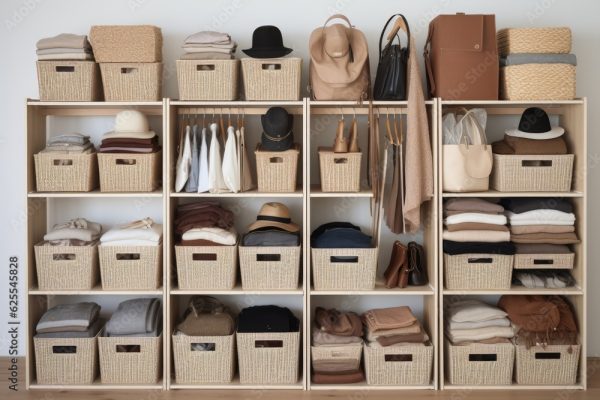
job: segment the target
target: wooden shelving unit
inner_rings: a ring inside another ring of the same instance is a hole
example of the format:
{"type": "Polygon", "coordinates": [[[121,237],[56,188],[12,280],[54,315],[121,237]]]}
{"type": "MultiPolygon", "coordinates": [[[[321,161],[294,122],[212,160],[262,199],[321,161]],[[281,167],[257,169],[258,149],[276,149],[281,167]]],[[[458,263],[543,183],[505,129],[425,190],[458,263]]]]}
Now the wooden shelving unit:
{"type": "Polygon", "coordinates": [[[440,127],[444,113],[461,108],[485,108],[488,114],[488,128],[490,119],[496,117],[501,118],[502,130],[486,129],[489,144],[502,138],[503,130],[517,125],[521,114],[528,107],[536,106],[544,109],[555,123],[565,128],[565,136],[570,153],[575,154],[572,188],[570,192],[500,192],[493,190],[483,192],[461,193],[450,193],[442,191],[442,132],[438,130],[438,146],[439,150],[437,201],[441,216],[438,220],[439,246],[439,314],[439,343],[440,387],[444,389],[458,389],[462,390],[483,389],[497,390],[512,389],[542,389],[557,390],[586,388],[587,326],[586,315],[587,221],[587,103],[586,98],[566,101],[438,101],[438,123],[440,127]],[[576,221],[575,228],[581,243],[573,246],[576,256],[575,266],[571,272],[576,281],[576,286],[562,289],[531,289],[514,285],[508,290],[450,290],[444,288],[443,254],[442,238],[443,226],[442,212],[444,199],[454,197],[474,197],[497,198],[528,197],[558,197],[569,198],[575,207],[576,221]],[[444,335],[444,301],[451,296],[483,296],[490,303],[497,300],[499,296],[512,294],[563,295],[573,304],[576,314],[582,348],[579,364],[578,384],[567,386],[539,385],[522,385],[518,384],[494,386],[476,386],[452,385],[447,382],[444,371],[444,360],[446,356],[443,345],[444,335]],[[511,122],[507,123],[507,118],[512,118],[511,122]]]}

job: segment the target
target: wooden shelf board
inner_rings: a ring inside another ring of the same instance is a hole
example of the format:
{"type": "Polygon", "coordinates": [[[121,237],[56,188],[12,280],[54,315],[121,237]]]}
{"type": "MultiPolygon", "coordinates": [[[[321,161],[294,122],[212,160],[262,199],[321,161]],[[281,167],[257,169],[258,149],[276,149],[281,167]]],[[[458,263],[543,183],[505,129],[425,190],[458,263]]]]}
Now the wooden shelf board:
{"type": "MultiPolygon", "coordinates": [[[[309,105],[312,107],[317,106],[347,106],[359,108],[368,108],[369,104],[368,102],[359,103],[355,101],[341,101],[337,100],[329,101],[309,100],[309,105]]],[[[406,107],[408,105],[408,101],[385,101],[377,100],[372,102],[374,106],[402,106],[406,107]]],[[[428,100],[424,103],[430,105],[434,105],[434,100],[428,100]]]]}
{"type": "Polygon", "coordinates": [[[111,101],[83,101],[79,102],[75,101],[44,101],[33,99],[27,99],[27,105],[49,107],[57,107],[64,108],[62,107],[77,108],[88,108],[115,107],[126,108],[132,106],[151,106],[162,107],[164,101],[125,101],[121,102],[111,101]]]}
{"type": "Polygon", "coordinates": [[[509,289],[442,289],[442,295],[497,295],[508,294],[531,295],[539,294],[540,295],[583,295],[584,293],[583,289],[577,286],[559,289],[535,288],[528,288],[520,286],[513,286],[509,289]]]}
{"type": "Polygon", "coordinates": [[[296,106],[303,107],[303,100],[279,101],[281,100],[257,101],[208,101],[186,100],[170,100],[170,105],[173,106],[196,107],[219,108],[224,108],[247,107],[280,106],[296,106]]]}
{"type": "Polygon", "coordinates": [[[302,288],[295,289],[273,290],[245,290],[241,288],[241,285],[237,285],[233,289],[227,290],[215,290],[207,289],[209,290],[201,289],[196,290],[180,289],[174,288],[170,290],[170,295],[201,295],[199,294],[207,295],[303,295],[304,293],[302,288]]]}
{"type": "Polygon", "coordinates": [[[102,384],[99,378],[92,384],[57,385],[37,384],[35,381],[30,384],[29,388],[32,390],[125,390],[129,389],[138,390],[163,390],[164,388],[162,381],[156,384],[102,384]]]}
{"type": "Polygon", "coordinates": [[[353,197],[366,198],[372,198],[373,194],[372,190],[367,188],[363,188],[358,192],[322,192],[320,185],[311,185],[309,196],[319,198],[349,198],[353,197]]]}
{"type": "Polygon", "coordinates": [[[581,384],[569,385],[523,385],[514,383],[510,385],[455,385],[444,383],[443,390],[562,390],[583,390],[585,387],[581,384]]]}
{"type": "Polygon", "coordinates": [[[450,105],[448,106],[457,105],[496,105],[500,106],[505,105],[577,105],[585,103],[583,99],[574,99],[572,100],[441,100],[441,105],[443,106],[450,105]]]}
{"type": "Polygon", "coordinates": [[[480,192],[457,193],[447,192],[442,193],[442,197],[446,198],[461,197],[500,197],[498,198],[513,197],[572,197],[576,198],[585,196],[582,192],[577,191],[567,192],[502,192],[491,190],[490,191],[480,192]]]}
{"type": "Polygon", "coordinates": [[[28,294],[32,296],[53,295],[126,295],[163,295],[163,289],[161,288],[154,290],[103,290],[101,286],[97,286],[90,290],[42,290],[35,288],[29,289],[28,294]]]}
{"type": "Polygon", "coordinates": [[[319,290],[311,289],[310,295],[374,295],[378,296],[383,295],[399,296],[406,295],[415,295],[427,296],[435,294],[435,290],[431,285],[419,286],[417,287],[413,286],[409,286],[406,288],[397,288],[387,289],[380,280],[376,284],[375,289],[371,290],[319,290]]]}
{"type": "Polygon", "coordinates": [[[169,386],[170,389],[210,389],[265,389],[269,390],[274,389],[284,389],[282,390],[291,389],[302,390],[304,387],[301,379],[295,384],[274,384],[270,385],[258,384],[241,384],[238,376],[235,376],[232,382],[219,384],[179,384],[172,382],[169,386]]]}
{"type": "Polygon", "coordinates": [[[150,192],[101,192],[97,189],[89,192],[28,192],[28,198],[141,198],[146,197],[159,198],[163,197],[163,193],[161,189],[150,192]]]}
{"type": "Polygon", "coordinates": [[[354,391],[391,390],[434,390],[435,388],[434,384],[426,385],[410,385],[406,386],[392,385],[370,385],[363,381],[363,382],[348,384],[320,384],[310,383],[310,390],[324,390],[349,391],[356,392],[354,391]]]}
{"type": "Polygon", "coordinates": [[[295,192],[258,192],[256,189],[244,192],[234,193],[229,192],[223,193],[195,193],[173,192],[169,193],[171,197],[182,198],[258,198],[303,198],[303,191],[301,186],[297,188],[295,192]]]}

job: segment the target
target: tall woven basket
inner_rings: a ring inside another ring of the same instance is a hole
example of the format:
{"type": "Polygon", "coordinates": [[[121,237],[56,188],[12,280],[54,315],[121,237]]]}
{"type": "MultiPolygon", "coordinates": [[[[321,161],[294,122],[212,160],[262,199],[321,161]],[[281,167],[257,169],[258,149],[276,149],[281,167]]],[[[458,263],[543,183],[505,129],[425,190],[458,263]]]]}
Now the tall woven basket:
{"type": "Polygon", "coordinates": [[[97,101],[102,99],[102,84],[100,76],[100,71],[96,62],[92,61],[36,61],[37,68],[40,100],[45,101],[97,101]]]}
{"type": "Polygon", "coordinates": [[[160,380],[162,368],[162,342],[163,338],[162,334],[157,337],[99,337],[98,340],[101,380],[103,384],[155,384],[160,380]],[[128,346],[132,351],[127,351],[128,346]]]}
{"type": "Polygon", "coordinates": [[[34,246],[38,284],[39,290],[90,290],[96,285],[98,278],[98,248],[97,243],[86,246],[62,246],[44,245],[44,243],[40,243],[34,246]]]}
{"type": "Polygon", "coordinates": [[[235,373],[235,334],[227,336],[198,336],[176,335],[172,335],[175,373],[175,379],[178,384],[211,384],[228,383],[232,381],[235,373]],[[195,344],[214,344],[214,351],[197,351],[193,348],[195,344]]]}
{"type": "Polygon", "coordinates": [[[237,245],[232,246],[175,246],[176,261],[177,269],[177,277],[179,289],[190,290],[226,290],[231,289],[235,286],[237,267],[238,254],[237,245]]]}
{"type": "Polygon", "coordinates": [[[157,246],[99,246],[99,254],[102,288],[106,290],[154,290],[160,287],[162,280],[162,244],[157,246]]]}
{"type": "Polygon", "coordinates": [[[445,287],[448,289],[510,289],[511,283],[513,264],[513,255],[485,254],[469,254],[451,255],[444,253],[444,273],[445,287]]]}
{"type": "Polygon", "coordinates": [[[244,90],[246,100],[282,100],[292,101],[299,100],[301,95],[301,82],[302,58],[287,58],[265,59],[244,58],[241,60],[242,66],[242,70],[244,90]]]}
{"type": "Polygon", "coordinates": [[[318,150],[320,167],[321,188],[323,192],[356,192],[360,191],[360,177],[362,152],[348,153],[334,153],[330,148],[321,148],[318,150]]]}
{"type": "Polygon", "coordinates": [[[316,290],[372,290],[375,286],[377,263],[378,247],[361,249],[353,248],[339,248],[335,249],[323,248],[311,248],[312,261],[313,283],[316,290]]]}
{"type": "Polygon", "coordinates": [[[238,91],[239,60],[176,60],[179,94],[180,100],[211,100],[230,101],[237,99],[238,91]]]}
{"type": "Polygon", "coordinates": [[[98,184],[97,153],[81,154],[69,154],[47,153],[41,153],[34,154],[36,185],[36,190],[40,192],[86,192],[94,190],[98,184]]]}
{"type": "Polygon", "coordinates": [[[255,152],[257,173],[258,192],[274,193],[285,192],[294,192],[296,188],[297,173],[299,156],[299,146],[295,144],[295,147],[285,151],[277,152],[260,150],[259,146],[255,152]]]}
{"type": "Polygon", "coordinates": [[[301,246],[282,246],[278,247],[258,246],[239,246],[240,262],[240,267],[242,286],[243,290],[292,290],[298,288],[299,280],[301,253],[301,246]]]}
{"type": "Polygon", "coordinates": [[[161,183],[162,159],[162,150],[149,154],[125,153],[99,153],[98,158],[100,181],[100,190],[103,192],[150,192],[160,187],[161,183]]]}
{"type": "Polygon", "coordinates": [[[453,345],[448,341],[445,342],[446,349],[445,366],[450,384],[457,385],[510,385],[512,381],[515,356],[515,349],[512,343],[498,344],[479,344],[475,343],[467,345],[453,345]]]}
{"type": "Polygon", "coordinates": [[[408,345],[401,345],[382,347],[376,347],[365,344],[364,348],[366,380],[369,385],[383,385],[406,386],[411,385],[418,386],[431,385],[431,376],[433,361],[433,346],[429,342],[426,346],[408,345]]]}
{"type": "Polygon", "coordinates": [[[41,338],[33,337],[36,368],[36,380],[38,384],[59,385],[92,384],[97,376],[98,370],[98,362],[97,337],[91,338],[41,338]],[[61,353],[61,349],[66,350],[61,353]]]}
{"type": "Polygon", "coordinates": [[[545,385],[574,385],[577,380],[577,374],[581,350],[581,345],[549,345],[543,348],[539,346],[534,346],[528,349],[525,345],[516,345],[516,356],[515,379],[518,384],[545,385]]]}

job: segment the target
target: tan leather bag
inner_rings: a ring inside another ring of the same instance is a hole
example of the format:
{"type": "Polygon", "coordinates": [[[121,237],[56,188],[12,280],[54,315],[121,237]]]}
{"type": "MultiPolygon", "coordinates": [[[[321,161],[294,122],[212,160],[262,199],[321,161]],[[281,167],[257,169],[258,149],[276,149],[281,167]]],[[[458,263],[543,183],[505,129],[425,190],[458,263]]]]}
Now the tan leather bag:
{"type": "Polygon", "coordinates": [[[370,75],[367,40],[364,34],[353,27],[347,17],[340,14],[336,14],[329,17],[323,26],[314,30],[311,34],[309,42],[310,63],[309,72],[310,90],[312,98],[318,100],[350,100],[357,101],[369,98],[370,92],[370,75]],[[327,26],[330,21],[336,19],[342,19],[346,24],[335,24],[327,26]]]}
{"type": "Polygon", "coordinates": [[[443,190],[449,192],[460,192],[487,191],[489,187],[489,177],[491,173],[493,163],[493,159],[491,147],[487,142],[485,131],[476,118],[472,115],[471,111],[467,111],[463,117],[457,123],[457,125],[463,124],[460,144],[447,144],[443,145],[443,190]]]}
{"type": "Polygon", "coordinates": [[[462,12],[455,15],[439,15],[430,22],[428,36],[425,46],[424,55],[428,86],[431,97],[440,97],[447,100],[497,100],[499,88],[499,64],[496,37],[495,15],[466,15],[462,12]]]}

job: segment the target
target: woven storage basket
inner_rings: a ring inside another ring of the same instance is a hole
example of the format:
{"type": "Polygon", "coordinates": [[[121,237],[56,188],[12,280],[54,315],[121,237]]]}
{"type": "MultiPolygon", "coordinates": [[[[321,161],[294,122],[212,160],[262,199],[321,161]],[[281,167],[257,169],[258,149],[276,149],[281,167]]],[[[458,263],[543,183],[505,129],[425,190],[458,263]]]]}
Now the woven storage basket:
{"type": "Polygon", "coordinates": [[[94,190],[98,184],[97,153],[81,154],[36,153],[34,156],[36,180],[36,190],[39,192],[86,192],[94,190]]]}
{"type": "Polygon", "coordinates": [[[178,284],[179,289],[192,290],[226,290],[231,289],[235,286],[238,255],[237,245],[232,246],[175,246],[178,284]]]}
{"type": "MultiPolygon", "coordinates": [[[[346,360],[349,364],[350,360],[354,363],[353,368],[357,370],[360,366],[362,355],[362,350],[363,346],[360,342],[355,344],[342,346],[311,346],[311,358],[313,363],[316,361],[339,360],[346,360]]],[[[318,368],[313,364],[313,370],[319,372],[318,368]]]]}
{"type": "Polygon", "coordinates": [[[433,347],[430,343],[424,346],[410,345],[379,347],[373,347],[365,344],[364,348],[366,377],[368,385],[395,385],[399,386],[416,385],[430,385],[433,360],[433,347]]]}
{"type": "Polygon", "coordinates": [[[97,63],[93,61],[37,61],[37,68],[40,100],[45,101],[97,101],[102,99],[102,87],[99,68],[97,63]]]}
{"type": "Polygon", "coordinates": [[[237,341],[240,383],[247,384],[267,385],[272,384],[297,384],[299,375],[300,332],[278,333],[241,333],[236,333],[237,341]]]}
{"type": "Polygon", "coordinates": [[[180,100],[212,100],[227,101],[236,100],[238,92],[239,60],[176,60],[177,74],[180,100]]]}
{"type": "Polygon", "coordinates": [[[149,154],[121,153],[99,153],[98,158],[100,182],[100,188],[101,192],[150,192],[160,187],[161,182],[162,160],[162,150],[149,154]]]}
{"type": "Polygon", "coordinates": [[[528,349],[523,345],[516,345],[516,354],[515,379],[518,384],[543,385],[574,385],[577,380],[577,373],[581,349],[581,345],[549,345],[544,348],[537,346],[532,347],[528,349]]]}
{"type": "Polygon", "coordinates": [[[315,290],[372,290],[375,286],[377,263],[378,247],[358,249],[356,248],[311,248],[312,262],[313,282],[315,290]],[[341,260],[336,257],[352,257],[352,260],[341,260]]]}
{"type": "Polygon", "coordinates": [[[292,101],[299,100],[301,95],[301,81],[302,59],[297,58],[255,59],[253,58],[241,58],[244,91],[246,100],[283,100],[292,101]]]}
{"type": "Polygon", "coordinates": [[[569,64],[560,64],[527,64],[506,66],[500,68],[500,93],[501,99],[508,100],[573,100],[576,96],[576,67],[569,64]]]}
{"type": "Polygon", "coordinates": [[[63,385],[92,384],[97,376],[98,366],[97,337],[91,338],[40,338],[34,337],[34,343],[36,370],[36,383],[47,385],[63,385]],[[54,352],[55,350],[60,351],[57,347],[62,347],[70,352],[54,352]]]}
{"type": "Polygon", "coordinates": [[[444,279],[446,289],[510,289],[511,283],[513,264],[513,255],[485,254],[470,254],[450,255],[444,252],[444,279]]]}
{"type": "Polygon", "coordinates": [[[567,27],[549,27],[547,28],[512,28],[502,29],[497,32],[498,51],[501,56],[513,53],[570,53],[571,49],[571,30],[567,27]]]}
{"type": "Polygon", "coordinates": [[[197,336],[173,335],[173,350],[175,374],[175,379],[178,384],[209,384],[228,383],[232,381],[235,373],[235,335],[227,336],[197,336]],[[193,351],[192,345],[196,343],[214,343],[215,347],[214,351],[193,351]]]}
{"type": "Polygon", "coordinates": [[[108,246],[98,245],[102,288],[106,290],[153,290],[159,288],[162,281],[161,277],[162,273],[161,263],[162,259],[162,245],[156,246],[108,246]],[[121,259],[121,257],[132,255],[135,259],[121,259]]]}
{"type": "Polygon", "coordinates": [[[360,191],[360,177],[362,153],[335,153],[329,148],[321,148],[318,150],[320,166],[320,170],[321,188],[323,192],[356,192],[360,191]]]}
{"type": "Polygon", "coordinates": [[[456,346],[446,341],[445,343],[446,347],[445,366],[449,383],[455,385],[512,385],[513,370],[515,355],[515,349],[512,343],[496,344],[478,344],[460,345],[456,346]]]}
{"type": "Polygon", "coordinates": [[[98,278],[98,250],[97,243],[87,246],[59,246],[45,245],[41,243],[34,246],[38,286],[39,290],[87,290],[91,289],[96,285],[98,278]]]}
{"type": "Polygon", "coordinates": [[[505,155],[493,154],[494,160],[491,178],[491,182],[492,188],[498,191],[570,191],[572,179],[574,156],[573,154],[561,155],[505,155]]]}
{"type": "Polygon", "coordinates": [[[240,267],[242,287],[245,290],[268,290],[287,289],[291,290],[298,289],[301,253],[301,246],[276,247],[258,246],[239,246],[240,267]]]}
{"type": "Polygon", "coordinates": [[[575,253],[566,253],[564,254],[515,254],[514,259],[514,269],[573,269],[574,267],[575,253]]]}
{"type": "Polygon", "coordinates": [[[134,62],[141,63],[152,63],[162,61],[162,33],[159,27],[147,25],[99,25],[101,26],[91,26],[89,39],[92,46],[96,61],[102,63],[134,62]]]}
{"type": "Polygon", "coordinates": [[[162,343],[163,337],[162,334],[157,337],[98,337],[101,382],[104,384],[155,384],[160,380],[162,373],[162,343]],[[121,346],[138,346],[137,351],[121,351],[121,346]]]}
{"type": "Polygon", "coordinates": [[[299,153],[299,148],[296,144],[294,148],[281,152],[261,151],[259,146],[255,152],[257,173],[258,192],[294,192],[296,189],[296,184],[299,153]]]}
{"type": "Polygon", "coordinates": [[[158,101],[162,99],[162,63],[101,63],[100,66],[102,77],[104,92],[106,101],[158,101]]]}

